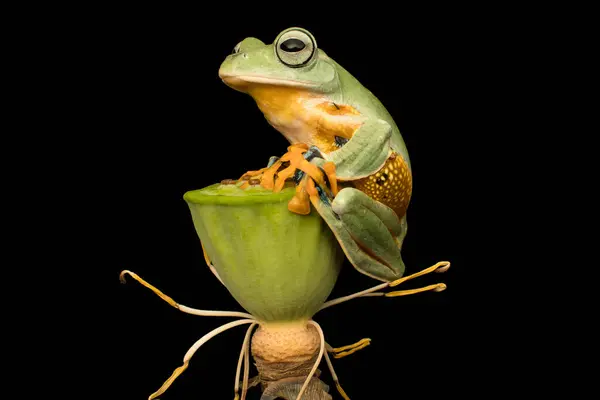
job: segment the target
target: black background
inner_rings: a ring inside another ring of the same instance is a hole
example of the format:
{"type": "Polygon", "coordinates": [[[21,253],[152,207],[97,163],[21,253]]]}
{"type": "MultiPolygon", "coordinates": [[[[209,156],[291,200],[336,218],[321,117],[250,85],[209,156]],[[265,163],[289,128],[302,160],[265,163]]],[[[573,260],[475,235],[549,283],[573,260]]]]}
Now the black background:
{"type": "MultiPolygon", "coordinates": [[[[484,72],[494,61],[487,53],[490,40],[476,30],[487,23],[485,14],[475,21],[456,8],[391,13],[391,9],[369,16],[354,12],[350,18],[272,9],[273,16],[256,19],[241,8],[223,5],[217,15],[206,10],[149,9],[102,11],[103,18],[90,17],[95,27],[85,58],[76,63],[89,73],[80,91],[91,99],[85,114],[89,143],[78,157],[95,166],[80,184],[95,200],[82,202],[99,237],[93,257],[98,266],[93,274],[105,284],[97,305],[105,318],[94,324],[100,358],[93,361],[108,399],[143,399],[156,390],[181,362],[186,350],[200,337],[230,319],[193,316],[179,312],[131,279],[123,286],[117,278],[122,269],[132,270],[180,303],[200,309],[241,310],[239,306],[207,268],[182,194],[263,166],[271,155],[283,155],[288,142],[269,126],[251,98],[226,87],[216,75],[220,64],[238,42],[250,35],[270,43],[282,29],[299,25],[313,32],[319,46],[373,92],[393,115],[405,139],[413,165],[414,191],[408,214],[408,233],[402,253],[409,274],[445,259],[453,263],[448,273],[429,275],[407,284],[406,289],[444,281],[447,291],[388,299],[362,298],[329,309],[316,315],[330,344],[338,347],[370,336],[373,344],[354,355],[333,362],[343,387],[351,399],[408,398],[434,398],[443,394],[478,395],[481,385],[495,375],[489,361],[497,346],[492,303],[486,293],[488,264],[485,246],[495,239],[481,228],[495,216],[483,183],[489,179],[485,162],[491,146],[482,131],[483,93],[495,84],[496,77],[484,72]]],[[[231,399],[237,360],[245,328],[230,329],[207,343],[196,353],[187,371],[177,379],[161,399],[231,399]]],[[[348,294],[377,284],[346,262],[331,297],[348,294]]],[[[332,384],[325,362],[321,366],[325,383],[332,384]]],[[[259,399],[259,389],[252,389],[248,399],[259,399]]],[[[330,392],[335,400],[340,398],[332,385],[330,392]]]]}

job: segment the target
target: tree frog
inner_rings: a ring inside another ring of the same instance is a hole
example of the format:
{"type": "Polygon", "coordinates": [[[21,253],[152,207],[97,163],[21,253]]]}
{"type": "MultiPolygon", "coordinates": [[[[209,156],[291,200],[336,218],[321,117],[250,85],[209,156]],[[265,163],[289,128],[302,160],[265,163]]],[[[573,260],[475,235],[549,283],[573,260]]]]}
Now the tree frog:
{"type": "Polygon", "coordinates": [[[412,192],[412,171],[407,149],[402,136],[392,117],[381,102],[353,76],[318,47],[315,37],[304,28],[292,27],[279,33],[272,44],[266,44],[256,38],[250,37],[241,41],[220,65],[219,76],[225,84],[252,97],[268,122],[290,142],[287,153],[280,158],[272,157],[267,166],[257,171],[250,171],[240,180],[279,190],[292,179],[297,182],[297,195],[289,204],[289,209],[300,214],[310,212],[310,202],[332,229],[346,256],[357,270],[377,280],[388,282],[402,277],[405,267],[400,253],[407,229],[406,214],[412,192]]]}

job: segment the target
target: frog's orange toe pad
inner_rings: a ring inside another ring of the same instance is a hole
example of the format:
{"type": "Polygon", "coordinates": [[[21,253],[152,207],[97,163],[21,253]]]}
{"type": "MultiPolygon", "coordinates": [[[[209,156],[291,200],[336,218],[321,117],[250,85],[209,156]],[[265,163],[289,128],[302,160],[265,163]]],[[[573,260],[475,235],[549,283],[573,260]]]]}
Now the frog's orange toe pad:
{"type": "Polygon", "coordinates": [[[304,191],[303,193],[297,193],[288,203],[288,210],[297,214],[304,215],[308,215],[310,212],[310,202],[307,195],[304,191]]]}

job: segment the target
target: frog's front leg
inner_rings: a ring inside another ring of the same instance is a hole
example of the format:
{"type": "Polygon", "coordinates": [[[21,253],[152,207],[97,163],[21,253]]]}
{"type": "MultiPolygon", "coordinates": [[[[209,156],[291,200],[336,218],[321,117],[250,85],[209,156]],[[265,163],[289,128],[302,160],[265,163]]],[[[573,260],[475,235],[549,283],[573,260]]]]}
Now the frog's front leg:
{"type": "Polygon", "coordinates": [[[358,129],[347,143],[343,147],[328,154],[324,157],[329,161],[331,161],[335,164],[336,170],[336,176],[342,181],[359,179],[372,175],[381,169],[392,153],[390,146],[390,141],[392,130],[391,126],[385,121],[378,119],[367,119],[358,129]]]}

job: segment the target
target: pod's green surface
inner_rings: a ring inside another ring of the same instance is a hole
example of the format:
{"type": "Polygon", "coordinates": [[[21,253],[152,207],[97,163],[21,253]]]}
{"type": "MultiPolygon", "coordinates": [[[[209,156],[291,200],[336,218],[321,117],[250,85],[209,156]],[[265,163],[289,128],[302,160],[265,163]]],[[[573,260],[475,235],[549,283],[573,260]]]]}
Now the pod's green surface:
{"type": "Polygon", "coordinates": [[[313,316],[330,294],[337,279],[344,257],[342,250],[327,225],[315,210],[305,216],[290,212],[286,205],[296,192],[294,187],[285,188],[277,194],[258,186],[243,190],[234,185],[215,184],[202,189],[185,193],[184,198],[190,209],[196,231],[212,263],[232,296],[250,313],[261,321],[285,321],[308,319],[313,316]]]}

